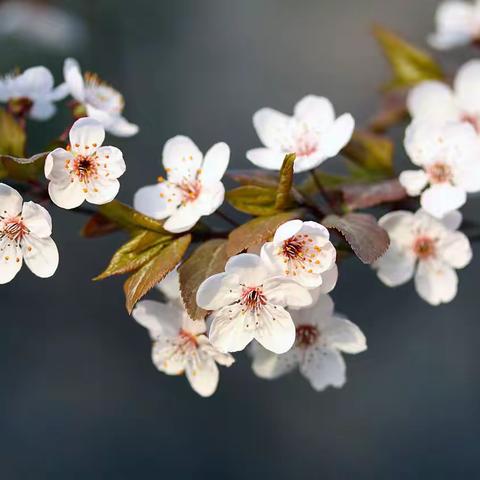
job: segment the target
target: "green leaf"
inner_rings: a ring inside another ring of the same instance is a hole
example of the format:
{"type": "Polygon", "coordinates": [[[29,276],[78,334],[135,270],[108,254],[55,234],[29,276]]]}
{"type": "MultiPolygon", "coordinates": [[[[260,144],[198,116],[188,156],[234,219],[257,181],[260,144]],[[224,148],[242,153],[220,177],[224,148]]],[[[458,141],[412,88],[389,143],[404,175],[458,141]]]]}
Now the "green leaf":
{"type": "Polygon", "coordinates": [[[341,233],[359,259],[366,264],[370,264],[374,262],[386,252],[389,246],[390,242],[388,234],[383,228],[379,226],[376,220],[372,215],[355,213],[350,213],[341,217],[334,215],[329,215],[322,220],[322,224],[327,228],[334,229],[341,233]]]}
{"type": "Polygon", "coordinates": [[[0,154],[5,155],[10,155],[16,157],[24,157],[26,138],[25,132],[22,127],[18,124],[14,117],[3,109],[0,108],[0,154]]]}
{"type": "Polygon", "coordinates": [[[163,229],[163,222],[151,218],[118,201],[115,200],[99,207],[99,213],[123,228],[130,230],[139,228],[149,230],[167,235],[170,233],[163,229]]]}
{"type": "Polygon", "coordinates": [[[126,273],[137,270],[161,252],[166,246],[173,236],[168,236],[147,230],[143,230],[136,234],[131,240],[126,243],[116,251],[109,264],[103,273],[94,278],[94,280],[101,280],[113,275],[117,275],[126,273]]]}
{"type": "Polygon", "coordinates": [[[384,88],[387,89],[392,89],[404,87],[411,87],[425,80],[443,80],[445,77],[439,64],[426,52],[415,47],[394,33],[380,26],[375,26],[373,33],[393,71],[394,77],[384,88]]]}
{"type": "Polygon", "coordinates": [[[269,240],[273,235],[279,226],[288,221],[296,218],[300,218],[303,212],[300,210],[291,210],[293,211],[279,213],[272,216],[255,218],[235,229],[229,235],[227,247],[227,254],[229,257],[237,254],[251,247],[262,244],[269,240]]]}
{"type": "Polygon", "coordinates": [[[361,168],[355,172],[357,176],[360,174],[366,178],[373,177],[378,177],[379,175],[388,176],[393,175],[393,160],[394,146],[392,141],[386,137],[367,132],[356,130],[350,141],[342,151],[343,156],[344,154],[356,166],[361,168]]]}
{"type": "Polygon", "coordinates": [[[126,300],[126,305],[127,311],[131,314],[135,304],[171,271],[172,271],[181,260],[187,249],[191,241],[191,235],[187,234],[177,238],[164,248],[156,255],[131,276],[127,280],[124,285],[124,289],[126,300]]]}
{"type": "Polygon", "coordinates": [[[267,171],[256,169],[246,169],[244,170],[237,170],[227,171],[226,175],[241,185],[251,185],[263,187],[269,187],[278,188],[278,176],[275,172],[267,171]]]}
{"type": "Polygon", "coordinates": [[[276,189],[271,187],[263,187],[251,185],[244,186],[241,186],[226,193],[227,201],[236,209],[242,212],[256,216],[260,216],[271,215],[277,212],[275,206],[277,194],[276,189]]]}
{"type": "Polygon", "coordinates": [[[202,319],[206,316],[207,311],[199,307],[196,302],[196,293],[201,283],[207,278],[217,273],[223,272],[228,257],[226,251],[227,241],[222,239],[214,239],[206,242],[198,247],[186,261],[180,266],[178,270],[180,282],[180,288],[183,301],[187,311],[190,317],[195,320],[202,319]]]}
{"type": "Polygon", "coordinates": [[[291,192],[293,184],[294,168],[294,163],[296,158],[296,154],[292,153],[285,156],[280,172],[278,188],[276,196],[275,207],[278,210],[283,210],[287,208],[291,205],[291,192]]]}

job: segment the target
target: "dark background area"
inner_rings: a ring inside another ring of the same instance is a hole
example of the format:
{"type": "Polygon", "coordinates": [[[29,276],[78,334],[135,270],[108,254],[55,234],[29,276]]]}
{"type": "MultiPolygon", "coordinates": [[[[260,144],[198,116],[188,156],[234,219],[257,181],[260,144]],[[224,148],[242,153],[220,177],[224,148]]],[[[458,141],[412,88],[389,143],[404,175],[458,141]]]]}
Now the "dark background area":
{"type": "MultiPolygon", "coordinates": [[[[170,378],[156,371],[150,360],[150,343],[145,330],[128,317],[123,304],[122,278],[93,283],[89,280],[101,271],[123,238],[116,236],[95,240],[82,239],[78,234],[85,218],[50,206],[62,262],[54,278],[38,280],[25,267],[13,282],[0,288],[0,479],[129,479],[133,478],[214,479],[276,478],[281,479],[416,479],[479,478],[480,388],[478,298],[478,245],[473,263],[460,274],[460,292],[453,303],[435,309],[418,299],[411,283],[395,290],[384,287],[369,269],[353,259],[341,265],[339,284],[333,294],[338,309],[359,325],[368,337],[369,351],[347,358],[349,379],[344,389],[315,393],[299,375],[291,375],[270,383],[254,377],[245,354],[237,355],[237,364],[229,370],[222,369],[220,387],[214,398],[203,399],[195,395],[184,378],[170,378]]],[[[141,132],[131,140],[108,137],[107,143],[121,147],[128,163],[119,198],[129,203],[136,189],[161,175],[160,159],[163,142],[179,132],[191,136],[204,151],[214,142],[224,140],[232,146],[234,167],[248,167],[245,150],[259,145],[250,117],[260,107],[271,106],[288,113],[305,93],[329,96],[339,112],[350,111],[361,125],[378,106],[377,87],[389,74],[369,31],[374,21],[386,24],[422,46],[432,27],[436,0],[261,0],[70,1],[53,2],[84,20],[89,42],[69,52],[53,51],[10,38],[0,38],[0,72],[41,64],[50,67],[60,82],[64,55],[75,55],[85,69],[96,71],[126,95],[126,117],[140,125],[141,132]]],[[[50,124],[30,123],[31,140],[38,146],[61,130],[67,115],[64,109],[50,124]]],[[[452,69],[477,52],[466,49],[439,56],[452,69]]],[[[480,202],[474,198],[466,211],[472,219],[480,202]]],[[[397,153],[398,165],[407,165],[401,146],[397,153]]]]}

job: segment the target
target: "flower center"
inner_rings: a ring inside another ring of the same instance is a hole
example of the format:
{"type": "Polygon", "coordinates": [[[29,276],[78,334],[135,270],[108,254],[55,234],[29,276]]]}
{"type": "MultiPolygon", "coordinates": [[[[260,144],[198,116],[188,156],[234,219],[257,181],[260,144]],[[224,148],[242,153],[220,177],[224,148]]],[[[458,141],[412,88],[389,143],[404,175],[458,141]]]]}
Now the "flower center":
{"type": "MultiPolygon", "coordinates": [[[[74,160],[72,173],[78,178],[80,182],[83,182],[87,183],[91,177],[97,175],[98,167],[97,163],[94,157],[91,156],[77,155],[74,160]]],[[[67,169],[69,165],[69,161],[67,161],[66,167],[67,169]]]]}
{"type": "Polygon", "coordinates": [[[429,258],[435,255],[436,248],[435,245],[435,240],[429,237],[425,236],[421,236],[416,239],[413,245],[414,252],[419,259],[424,260],[429,258]]]}
{"type": "Polygon", "coordinates": [[[182,201],[185,203],[191,202],[197,199],[201,192],[201,183],[199,180],[195,180],[191,181],[183,180],[178,186],[182,193],[182,201]]]}
{"type": "Polygon", "coordinates": [[[119,114],[123,111],[124,105],[124,100],[122,95],[112,87],[105,82],[97,75],[87,71],[84,75],[86,86],[86,92],[87,102],[91,104],[98,109],[109,112],[113,114],[119,114]]]}
{"type": "Polygon", "coordinates": [[[180,342],[182,346],[183,347],[187,349],[194,348],[196,349],[198,346],[198,342],[196,338],[196,336],[185,330],[181,329],[179,335],[181,342],[180,342]]]}
{"type": "Polygon", "coordinates": [[[466,113],[464,113],[461,118],[461,121],[464,122],[471,124],[473,126],[477,133],[480,133],[480,119],[477,115],[466,113]]]}
{"type": "Polygon", "coordinates": [[[314,344],[317,340],[319,336],[319,331],[315,326],[311,325],[301,325],[296,328],[296,345],[301,348],[306,348],[314,344]]]}
{"type": "Polygon", "coordinates": [[[319,257],[321,250],[319,246],[314,244],[314,240],[307,234],[298,234],[284,241],[278,251],[278,253],[283,259],[285,266],[284,274],[296,276],[299,268],[309,273],[313,273],[313,267],[321,264],[319,257]]]}
{"type": "Polygon", "coordinates": [[[441,183],[450,182],[453,178],[453,174],[450,166],[442,162],[438,162],[431,165],[426,169],[430,179],[430,183],[441,183]]]}
{"type": "Polygon", "coordinates": [[[304,259],[302,254],[305,245],[305,241],[301,241],[296,237],[291,237],[283,242],[282,249],[282,254],[290,260],[297,259],[299,258],[304,259]]]}
{"type": "Polygon", "coordinates": [[[318,146],[317,141],[310,136],[306,134],[297,138],[295,152],[298,157],[304,156],[310,156],[318,150],[318,146]]]}
{"type": "Polygon", "coordinates": [[[28,229],[24,224],[21,217],[14,217],[3,220],[0,232],[0,236],[5,236],[9,239],[18,243],[29,233],[28,229]]]}
{"type": "Polygon", "coordinates": [[[267,304],[267,299],[263,292],[262,287],[244,287],[242,292],[241,299],[241,304],[245,306],[249,310],[256,312],[262,308],[263,306],[267,304]]]}

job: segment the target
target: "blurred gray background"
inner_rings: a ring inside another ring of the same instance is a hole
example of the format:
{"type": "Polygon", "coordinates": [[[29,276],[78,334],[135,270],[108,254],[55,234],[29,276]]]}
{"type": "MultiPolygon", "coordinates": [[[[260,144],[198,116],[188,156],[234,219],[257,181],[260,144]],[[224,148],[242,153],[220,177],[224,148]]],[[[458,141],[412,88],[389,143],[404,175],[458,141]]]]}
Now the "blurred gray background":
{"type": "MultiPolygon", "coordinates": [[[[271,383],[252,376],[247,357],[238,354],[236,367],[222,371],[219,392],[207,401],[196,396],[183,378],[171,378],[157,372],[150,361],[150,343],[145,331],[128,316],[123,305],[122,278],[93,283],[89,280],[103,269],[122,236],[87,241],[78,235],[85,218],[51,206],[55,236],[62,259],[56,276],[40,281],[24,268],[12,284],[0,287],[0,479],[129,479],[138,478],[209,479],[424,479],[479,478],[480,386],[478,245],[474,262],[460,274],[460,291],[454,303],[434,309],[418,299],[411,284],[393,290],[383,286],[369,269],[353,259],[341,265],[340,282],[333,294],[338,309],[360,325],[368,337],[369,351],[347,358],[349,380],[345,388],[316,393],[296,374],[271,383]]],[[[124,93],[127,102],[126,117],[140,125],[141,133],[132,139],[107,139],[123,149],[128,167],[118,198],[129,203],[135,190],[161,175],[160,156],[164,141],[179,132],[191,136],[203,150],[220,139],[231,144],[234,167],[248,167],[244,151],[259,144],[251,123],[251,114],[263,105],[289,112],[300,97],[310,92],[331,98],[339,112],[350,111],[361,125],[378,106],[377,86],[388,77],[387,68],[369,32],[374,20],[396,30],[423,46],[432,27],[436,0],[160,0],[85,0],[50,2],[75,16],[70,26],[29,21],[40,32],[33,42],[23,30],[1,34],[0,72],[41,64],[50,67],[60,82],[63,58],[69,54],[78,58],[85,69],[94,70],[124,93]]],[[[50,124],[29,123],[33,151],[61,131],[67,116],[65,107],[50,124]]],[[[452,69],[477,52],[466,49],[439,56],[452,69]]],[[[467,215],[474,216],[480,200],[472,200],[467,215]]],[[[397,153],[398,165],[406,164],[401,146],[397,153]]]]}

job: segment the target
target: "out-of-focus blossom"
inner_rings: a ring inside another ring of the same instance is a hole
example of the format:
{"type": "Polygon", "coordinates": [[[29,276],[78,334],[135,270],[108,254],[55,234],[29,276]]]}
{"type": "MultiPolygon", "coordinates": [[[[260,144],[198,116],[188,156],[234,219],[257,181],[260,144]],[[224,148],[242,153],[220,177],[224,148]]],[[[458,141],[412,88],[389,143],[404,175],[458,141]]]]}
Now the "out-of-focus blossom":
{"type": "Polygon", "coordinates": [[[202,283],[197,292],[197,304],[202,308],[213,311],[210,317],[211,323],[209,339],[220,351],[231,352],[243,350],[254,338],[267,349],[276,353],[283,353],[290,349],[295,339],[295,328],[290,314],[284,307],[289,305],[295,307],[303,307],[312,304],[312,297],[307,289],[287,277],[274,275],[256,254],[240,254],[229,259],[225,267],[225,272],[211,276],[202,283]]]}
{"type": "Polygon", "coordinates": [[[12,111],[18,114],[28,114],[30,118],[43,121],[51,118],[57,110],[54,102],[64,99],[68,93],[68,89],[64,83],[54,88],[54,79],[50,71],[45,66],[36,66],[30,68],[19,74],[9,74],[0,78],[0,102],[9,102],[12,111]]]}
{"type": "Polygon", "coordinates": [[[105,131],[102,125],[95,119],[86,117],[76,121],[70,131],[70,146],[68,150],[58,148],[52,151],[48,156],[45,163],[45,176],[50,182],[48,186],[49,195],[53,202],[61,208],[70,209],[77,207],[86,200],[91,203],[100,205],[112,201],[118,193],[120,185],[118,179],[124,172],[126,168],[122,153],[118,148],[110,146],[102,146],[105,136],[105,131]]]}
{"type": "Polygon", "coordinates": [[[33,202],[24,202],[21,196],[16,190],[5,184],[0,184],[0,284],[8,283],[13,279],[21,268],[23,261],[34,274],[42,278],[52,277],[58,267],[59,257],[57,247],[51,237],[52,229],[52,224],[50,215],[43,207],[33,202]]]}
{"type": "Polygon", "coordinates": [[[450,302],[456,296],[458,284],[458,278],[455,270],[463,268],[471,261],[472,252],[469,240],[463,233],[456,231],[462,222],[462,215],[458,212],[451,212],[440,221],[423,210],[419,210],[415,213],[399,211],[389,213],[380,219],[379,223],[389,234],[391,242],[388,251],[373,265],[381,281],[392,288],[408,282],[414,276],[416,290],[421,297],[432,305],[450,302]]]}
{"type": "MultiPolygon", "coordinates": [[[[216,390],[219,379],[219,374],[217,363],[225,366],[231,366],[235,359],[229,354],[220,352],[212,346],[205,334],[206,326],[203,320],[193,321],[188,315],[181,301],[176,297],[165,303],[147,300],[139,302],[133,311],[133,316],[138,323],[147,328],[153,341],[152,354],[153,363],[161,371],[169,375],[176,375],[185,374],[192,388],[200,395],[206,397],[211,396],[216,390]]],[[[176,272],[170,276],[166,290],[167,292],[174,293],[172,287],[179,281],[176,272]]],[[[165,291],[161,282],[160,289],[165,291]]]]}
{"type": "Polygon", "coordinates": [[[336,255],[335,247],[329,240],[329,232],[324,226],[312,221],[304,222],[300,220],[293,220],[283,224],[277,229],[272,242],[265,243],[261,251],[261,256],[265,263],[271,267],[273,271],[291,278],[307,288],[319,287],[322,283],[322,274],[332,268],[335,263],[336,255]]]}
{"type": "Polygon", "coordinates": [[[410,91],[407,98],[408,111],[414,120],[429,120],[438,123],[453,121],[470,123],[480,136],[480,60],[471,60],[463,65],[458,71],[454,80],[453,88],[443,82],[435,81],[424,81],[410,91]]]}
{"type": "Polygon", "coordinates": [[[85,107],[87,115],[99,121],[103,126],[107,132],[120,137],[129,137],[135,135],[139,130],[138,126],[127,121],[122,115],[125,104],[123,96],[116,90],[108,84],[101,80],[98,75],[88,72],[83,75],[77,61],[72,58],[66,58],[64,65],[64,75],[65,81],[73,98],[85,107]]]}
{"type": "Polygon", "coordinates": [[[0,4],[0,36],[14,38],[29,44],[29,48],[40,48],[65,52],[77,48],[86,42],[87,34],[85,25],[81,18],[67,11],[44,2],[28,1],[5,1],[0,4]]]}
{"type": "Polygon", "coordinates": [[[254,126],[261,141],[265,147],[253,149],[247,152],[247,158],[254,164],[262,168],[273,170],[280,170],[286,153],[296,153],[296,159],[293,170],[297,173],[313,169],[329,158],[336,156],[351,138],[354,128],[354,118],[349,114],[344,114],[336,119],[334,109],[330,101],[326,98],[312,95],[307,95],[295,105],[293,118],[270,108],[264,108],[256,112],[253,117],[254,126]]]}
{"type": "Polygon", "coordinates": [[[227,168],[229,162],[230,152],[228,145],[222,142],[214,145],[208,150],[204,157],[196,145],[190,138],[180,135],[167,140],[163,150],[163,165],[166,172],[167,178],[160,177],[157,184],[144,187],[138,190],[134,197],[134,208],[143,213],[157,219],[167,219],[164,225],[165,229],[172,232],[182,232],[191,229],[202,216],[210,215],[221,206],[224,200],[225,190],[221,180],[227,168]]]}
{"type": "Polygon", "coordinates": [[[428,37],[430,45],[437,49],[444,50],[480,41],[480,1],[471,2],[455,0],[451,0],[441,3],[437,10],[435,15],[436,31],[428,37]]]}
{"type": "Polygon", "coordinates": [[[346,383],[346,364],[340,352],[355,354],[365,351],[367,347],[365,336],[357,326],[345,318],[334,313],[334,303],[328,295],[322,295],[313,306],[291,313],[296,329],[296,339],[294,347],[282,355],[273,354],[257,344],[253,344],[251,351],[253,358],[252,368],[257,376],[267,379],[274,379],[293,370],[298,367],[301,373],[310,383],[315,390],[320,391],[330,386],[341,388],[346,383]]]}
{"type": "Polygon", "coordinates": [[[480,139],[472,125],[465,123],[454,123],[440,124],[421,119],[413,122],[407,129],[405,140],[405,148],[412,162],[422,168],[418,170],[408,170],[401,173],[399,179],[409,195],[414,196],[421,194],[421,202],[422,208],[431,214],[439,218],[451,211],[458,209],[466,202],[467,193],[480,191],[480,139]]]}

